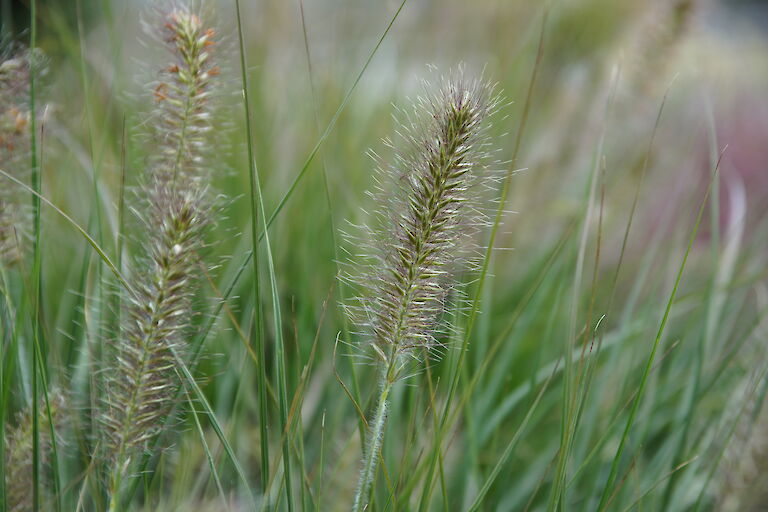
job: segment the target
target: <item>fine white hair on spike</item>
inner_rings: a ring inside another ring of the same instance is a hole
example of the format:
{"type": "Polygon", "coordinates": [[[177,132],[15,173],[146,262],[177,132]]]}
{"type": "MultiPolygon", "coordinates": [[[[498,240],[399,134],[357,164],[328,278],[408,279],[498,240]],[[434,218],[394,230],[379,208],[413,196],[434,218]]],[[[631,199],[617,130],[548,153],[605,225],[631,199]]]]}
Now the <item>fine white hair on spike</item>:
{"type": "MultiPolygon", "coordinates": [[[[30,148],[30,123],[32,115],[28,99],[30,72],[34,62],[33,55],[28,49],[12,46],[7,49],[0,47],[0,168],[12,177],[24,182],[28,181],[30,148]]],[[[31,224],[31,217],[27,198],[22,194],[4,177],[0,177],[0,267],[9,267],[21,261],[29,235],[31,224]]]]}
{"type": "Polygon", "coordinates": [[[480,200],[488,185],[486,137],[489,117],[499,103],[492,86],[481,80],[468,80],[460,69],[448,78],[442,78],[435,93],[428,82],[414,102],[413,114],[401,113],[396,142],[386,139],[384,143],[395,152],[390,165],[377,158],[379,173],[374,176],[375,188],[370,194],[377,206],[356,245],[361,261],[358,270],[341,278],[360,291],[351,310],[353,322],[365,331],[369,350],[381,369],[377,405],[369,424],[369,434],[353,508],[357,512],[366,509],[370,485],[374,478],[388,410],[389,394],[395,382],[419,373],[418,361],[438,358],[445,348],[439,340],[452,329],[443,318],[451,300],[461,301],[458,274],[477,267],[476,239],[478,230],[487,223],[480,200]]]}
{"type": "MultiPolygon", "coordinates": [[[[33,464],[33,407],[37,407],[39,422],[37,431],[39,456],[44,465],[50,464],[54,444],[61,445],[61,439],[57,432],[61,427],[70,404],[63,393],[58,388],[47,391],[47,397],[41,399],[38,404],[29,406],[18,413],[12,425],[7,425],[4,434],[4,461],[5,467],[13,470],[5,472],[5,506],[11,512],[33,510],[34,506],[30,483],[34,477],[33,464]]],[[[45,491],[42,508],[48,509],[53,507],[53,499],[45,491]]]]}
{"type": "Polygon", "coordinates": [[[209,185],[212,175],[208,151],[211,132],[211,94],[218,69],[213,61],[214,33],[188,4],[174,1],[170,10],[148,28],[168,50],[170,61],[151,88],[154,109],[146,128],[157,147],[143,171],[134,210],[141,224],[140,255],[134,262],[135,270],[132,276],[136,293],[124,301],[125,312],[121,331],[113,345],[114,365],[106,380],[106,397],[101,420],[106,434],[102,444],[109,473],[110,510],[120,507],[120,494],[126,480],[132,477],[136,460],[163,429],[178,395],[179,386],[178,357],[184,358],[197,313],[192,305],[200,273],[199,251],[204,247],[203,233],[213,220],[211,212],[216,196],[209,185]]]}
{"type": "Polygon", "coordinates": [[[345,307],[354,322],[366,331],[367,343],[403,376],[408,362],[423,357],[423,348],[433,357],[438,357],[444,348],[438,340],[452,329],[440,318],[449,306],[465,303],[455,281],[458,274],[476,269],[481,256],[476,240],[479,230],[488,223],[485,214],[488,190],[493,190],[496,178],[489,168],[488,119],[500,103],[493,86],[482,80],[468,79],[461,69],[441,78],[437,86],[426,80],[410,111],[395,107],[399,121],[395,139],[384,139],[383,144],[394,152],[389,164],[374,150],[368,152],[378,166],[373,189],[367,192],[376,206],[365,225],[355,227],[357,237],[344,232],[344,239],[355,243],[351,270],[339,277],[358,291],[357,297],[345,307]]]}

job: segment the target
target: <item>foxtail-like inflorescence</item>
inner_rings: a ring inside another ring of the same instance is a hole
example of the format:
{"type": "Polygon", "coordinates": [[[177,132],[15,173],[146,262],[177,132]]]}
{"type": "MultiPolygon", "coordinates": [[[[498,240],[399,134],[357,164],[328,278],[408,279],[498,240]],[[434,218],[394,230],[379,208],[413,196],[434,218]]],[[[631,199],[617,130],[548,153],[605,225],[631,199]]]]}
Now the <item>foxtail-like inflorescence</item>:
{"type": "MultiPolygon", "coordinates": [[[[5,497],[8,512],[25,512],[34,510],[32,486],[33,478],[33,439],[34,435],[32,413],[31,409],[27,408],[16,415],[16,423],[5,432],[5,497]]],[[[38,404],[40,421],[38,425],[38,438],[41,467],[48,467],[52,449],[51,425],[49,421],[48,410],[54,425],[58,426],[65,410],[65,401],[63,395],[57,391],[48,393],[48,402],[42,401],[38,404]]]]}
{"type": "Polygon", "coordinates": [[[138,203],[133,209],[142,222],[141,258],[137,258],[133,281],[134,293],[127,298],[124,324],[114,347],[115,367],[107,379],[107,402],[103,419],[108,434],[104,442],[108,461],[111,508],[118,508],[121,482],[131,475],[131,465],[161,430],[175,402],[179,385],[178,357],[184,357],[193,315],[191,304],[198,278],[199,250],[204,246],[203,233],[211,221],[212,194],[209,185],[211,173],[206,156],[209,145],[211,80],[219,71],[212,63],[213,30],[206,28],[198,15],[186,7],[176,6],[154,30],[160,29],[174,61],[163,71],[162,80],[153,86],[154,108],[151,136],[159,145],[157,154],[153,155],[143,174],[138,203]]]}
{"type": "MultiPolygon", "coordinates": [[[[30,111],[28,101],[29,94],[30,52],[21,50],[0,52],[0,169],[17,179],[24,181],[28,172],[30,111]]],[[[27,233],[27,198],[5,180],[1,180],[2,184],[0,188],[0,265],[10,265],[18,261],[21,256],[21,246],[27,233]]]]}
{"type": "Polygon", "coordinates": [[[486,133],[487,119],[498,104],[491,87],[483,81],[470,81],[460,75],[443,81],[437,93],[429,93],[416,101],[417,117],[407,115],[399,131],[403,146],[393,147],[396,151],[395,164],[381,168],[384,179],[379,179],[380,189],[373,196],[377,204],[376,225],[366,228],[370,242],[363,244],[369,251],[362,277],[351,277],[352,284],[361,283],[366,287],[351,310],[355,321],[365,332],[381,369],[380,396],[371,424],[354,510],[363,510],[376,467],[376,456],[384,429],[390,387],[406,375],[409,363],[435,351],[440,345],[438,335],[446,328],[442,319],[450,293],[457,288],[457,273],[471,268],[477,254],[475,236],[479,226],[483,225],[482,190],[492,177],[485,167],[487,151],[486,133]]]}
{"type": "Polygon", "coordinates": [[[440,321],[449,292],[456,287],[455,278],[458,272],[471,269],[476,262],[476,232],[485,222],[482,205],[483,189],[494,177],[487,170],[487,119],[498,104],[489,85],[480,81],[470,81],[460,75],[443,81],[438,92],[420,97],[414,105],[418,118],[407,115],[398,132],[402,140],[397,145],[394,164],[380,167],[379,188],[372,196],[377,205],[374,226],[366,226],[368,240],[359,245],[367,249],[363,270],[349,278],[353,285],[363,284],[364,288],[351,309],[355,322],[364,329],[378,358],[393,371],[391,378],[399,378],[410,356],[421,357],[423,348],[431,350],[440,346],[436,335],[443,330],[440,321]]]}

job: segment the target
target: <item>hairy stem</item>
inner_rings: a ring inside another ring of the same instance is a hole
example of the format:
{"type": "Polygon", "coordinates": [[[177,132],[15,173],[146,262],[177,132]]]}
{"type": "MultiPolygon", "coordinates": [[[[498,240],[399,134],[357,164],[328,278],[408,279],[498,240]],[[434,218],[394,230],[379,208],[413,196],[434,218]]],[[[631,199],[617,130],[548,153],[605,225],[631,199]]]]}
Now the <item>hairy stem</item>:
{"type": "Polygon", "coordinates": [[[385,427],[389,400],[388,396],[393,384],[388,375],[389,371],[385,367],[382,377],[381,391],[379,395],[375,415],[369,429],[368,442],[368,446],[363,461],[363,468],[360,474],[354,501],[353,512],[358,512],[364,510],[367,504],[367,500],[372,482],[378,465],[378,453],[380,449],[385,427]]]}

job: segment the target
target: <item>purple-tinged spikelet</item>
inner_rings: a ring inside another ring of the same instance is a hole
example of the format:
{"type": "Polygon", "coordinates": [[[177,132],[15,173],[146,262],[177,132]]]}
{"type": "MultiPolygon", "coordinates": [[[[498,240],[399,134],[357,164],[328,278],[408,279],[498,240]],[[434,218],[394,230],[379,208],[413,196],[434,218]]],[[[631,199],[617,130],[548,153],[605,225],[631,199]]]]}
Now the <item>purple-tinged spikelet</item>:
{"type": "Polygon", "coordinates": [[[135,295],[128,299],[120,336],[115,345],[115,368],[108,377],[107,402],[103,419],[107,433],[105,444],[111,472],[110,479],[111,507],[118,507],[121,480],[129,476],[133,460],[161,430],[174,402],[179,383],[176,357],[184,352],[194,314],[191,304],[197,281],[198,253],[203,246],[203,232],[211,220],[210,209],[212,204],[207,156],[210,109],[211,80],[219,71],[210,63],[214,31],[205,28],[199,16],[185,7],[176,7],[167,16],[162,27],[165,41],[175,61],[163,71],[163,80],[152,87],[156,107],[151,136],[159,143],[158,153],[154,156],[142,177],[139,204],[134,210],[142,221],[141,258],[137,259],[134,281],[135,295]]]}
{"type": "Polygon", "coordinates": [[[370,486],[377,468],[377,454],[383,437],[391,388],[396,381],[404,377],[409,362],[435,350],[449,293],[457,287],[457,273],[472,266],[474,235],[484,220],[480,199],[482,186],[490,177],[485,168],[487,119],[498,104],[491,87],[484,82],[467,80],[459,76],[444,82],[436,94],[423,97],[416,103],[424,118],[404,123],[400,132],[405,146],[396,148],[396,163],[385,173],[391,177],[391,188],[383,183],[375,198],[377,205],[376,226],[367,228],[369,241],[366,267],[361,276],[348,278],[352,285],[361,284],[365,288],[352,309],[354,319],[366,332],[381,369],[380,388],[376,408],[369,422],[369,434],[353,508],[355,512],[365,510],[370,486]]]}
{"type": "MultiPolygon", "coordinates": [[[[29,408],[17,414],[15,423],[5,434],[5,493],[6,505],[9,512],[20,512],[33,511],[32,489],[33,473],[33,427],[32,412],[29,408]]],[[[44,400],[39,404],[40,419],[38,435],[41,465],[47,468],[52,446],[51,429],[44,400]]],[[[54,425],[58,426],[65,410],[65,401],[63,395],[59,392],[50,392],[48,398],[48,402],[54,425]]]]}
{"type": "MultiPolygon", "coordinates": [[[[29,153],[29,127],[30,113],[28,104],[30,61],[30,54],[25,51],[15,51],[6,55],[0,54],[0,169],[24,182],[29,166],[27,160],[29,153]]],[[[5,181],[0,187],[0,265],[10,265],[18,261],[21,256],[20,244],[26,235],[27,203],[26,197],[5,181]]]]}
{"type": "Polygon", "coordinates": [[[351,309],[358,324],[368,331],[376,354],[399,375],[408,354],[422,356],[422,348],[432,349],[438,346],[436,334],[441,331],[440,320],[450,290],[454,289],[456,272],[471,269],[477,256],[475,234],[485,219],[479,204],[483,187],[492,176],[485,170],[487,118],[496,108],[497,101],[489,85],[480,81],[469,81],[460,76],[444,81],[438,92],[419,98],[415,106],[423,118],[404,122],[399,132],[404,146],[396,148],[395,164],[381,170],[389,180],[380,180],[380,189],[372,196],[377,203],[376,226],[366,228],[370,242],[362,244],[368,251],[363,279],[352,277],[353,284],[363,282],[365,287],[358,300],[358,306],[351,309]]]}

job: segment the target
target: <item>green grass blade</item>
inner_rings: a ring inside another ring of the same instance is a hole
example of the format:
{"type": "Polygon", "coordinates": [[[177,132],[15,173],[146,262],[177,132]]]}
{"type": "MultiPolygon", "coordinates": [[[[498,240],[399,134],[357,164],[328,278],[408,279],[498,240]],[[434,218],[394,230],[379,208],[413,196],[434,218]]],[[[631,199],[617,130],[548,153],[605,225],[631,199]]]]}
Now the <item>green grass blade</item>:
{"type": "MultiPolygon", "coordinates": [[[[719,233],[721,229],[720,225],[719,206],[721,199],[719,188],[719,177],[715,176],[712,185],[712,191],[710,195],[710,224],[712,260],[711,265],[714,270],[707,291],[707,300],[706,319],[703,334],[696,347],[693,364],[694,372],[693,379],[682,414],[683,424],[676,450],[671,461],[672,466],[676,467],[683,462],[696,409],[701,393],[704,366],[713,341],[722,311],[723,301],[718,299],[724,292],[720,290],[726,283],[720,282],[722,277],[726,275],[726,280],[730,279],[731,269],[725,268],[721,265],[719,233]]],[[[709,145],[711,149],[712,164],[716,165],[718,159],[717,148],[717,136],[714,117],[711,106],[708,105],[707,112],[709,145]]],[[[682,471],[674,471],[667,482],[662,499],[662,508],[667,510],[682,471]]]]}
{"type": "Polygon", "coordinates": [[[202,445],[213,477],[219,494],[222,499],[222,505],[226,508],[228,505],[226,499],[226,495],[223,489],[216,467],[214,459],[211,453],[207,442],[196,410],[186,388],[184,391],[189,408],[192,414],[197,432],[202,445]]]}
{"type": "Polygon", "coordinates": [[[260,360],[257,370],[258,376],[259,421],[260,437],[261,482],[263,495],[268,496],[269,467],[268,406],[266,390],[267,383],[266,364],[266,354],[263,336],[264,331],[262,323],[261,296],[258,250],[259,209],[257,205],[256,183],[257,175],[253,145],[254,145],[251,121],[251,113],[249,101],[249,91],[247,73],[247,63],[241,17],[240,0],[235,0],[240,58],[241,75],[246,131],[250,194],[251,232],[252,244],[251,253],[252,257],[254,289],[254,334],[256,342],[256,352],[260,360]]]}
{"type": "Polygon", "coordinates": [[[291,456],[290,452],[291,432],[288,426],[288,406],[284,343],[282,332],[282,319],[278,287],[268,232],[268,228],[265,219],[264,209],[258,173],[254,161],[253,166],[255,175],[254,182],[263,225],[265,246],[272,299],[275,342],[274,344],[279,413],[280,417],[281,437],[283,456],[283,472],[286,491],[286,499],[289,512],[293,512],[294,507],[291,468],[291,456]]]}
{"type": "MultiPolygon", "coordinates": [[[[602,159],[608,120],[616,91],[619,76],[618,72],[614,75],[606,103],[602,125],[594,158],[594,163],[589,177],[587,199],[582,222],[582,229],[577,253],[572,285],[572,292],[569,325],[565,354],[569,354],[575,349],[581,329],[579,319],[579,306],[583,273],[585,264],[587,244],[595,208],[597,185],[599,178],[599,170],[602,159]]],[[[567,507],[566,498],[567,463],[570,456],[577,421],[576,406],[579,375],[573,374],[573,362],[571,358],[566,358],[563,376],[564,383],[563,392],[561,438],[555,477],[547,510],[554,511],[561,504],[567,507]]]]}
{"type": "Polygon", "coordinates": [[[270,216],[266,226],[270,226],[292,195],[294,191],[308,170],[323,143],[329,135],[335,126],[342,112],[347,105],[354,91],[378,50],[406,4],[407,0],[402,0],[399,6],[386,28],[374,47],[348,91],[320,137],[306,159],[301,169],[287,190],[270,216]]]}
{"type": "MultiPolygon", "coordinates": [[[[308,77],[312,97],[315,127],[319,135],[321,127],[319,117],[319,108],[313,76],[312,62],[304,12],[304,0],[299,0],[300,14],[308,77]]],[[[326,162],[323,156],[321,163],[325,197],[329,211],[330,229],[334,252],[334,258],[336,263],[337,275],[341,275],[340,263],[342,259],[339,253],[339,238],[335,221],[333,203],[331,195],[326,162]]],[[[349,369],[352,382],[352,393],[355,401],[360,403],[360,392],[356,366],[353,359],[349,357],[349,369]]],[[[338,283],[339,302],[343,304],[346,300],[346,284],[339,278],[338,283]]],[[[342,330],[345,340],[351,340],[348,316],[343,316],[342,330]]],[[[365,424],[361,419],[357,424],[361,439],[365,439],[366,431],[365,424]]]]}
{"type": "MultiPolygon", "coordinates": [[[[728,447],[737,429],[742,421],[742,416],[750,405],[761,404],[760,407],[766,407],[765,397],[768,390],[768,383],[765,379],[768,372],[768,367],[763,367],[750,392],[746,396],[725,436],[717,436],[721,443],[716,455],[713,459],[711,469],[707,474],[693,510],[696,511],[700,510],[707,492],[710,488],[709,484],[713,478],[728,447]],[[763,383],[762,390],[757,393],[757,387],[761,382],[763,383]],[[759,396],[755,399],[756,394],[759,396]]],[[[752,422],[757,418],[753,417],[752,422]]]]}
{"type": "MultiPolygon", "coordinates": [[[[319,149],[327,138],[335,125],[336,121],[346,106],[348,101],[384,39],[395,22],[407,0],[404,0],[400,7],[393,16],[381,37],[369,56],[360,72],[345,96],[346,100],[341,103],[320,139],[316,143],[314,151],[310,153],[302,168],[304,172],[310,165],[319,149]]],[[[251,263],[253,256],[253,251],[249,250],[243,256],[232,279],[226,287],[222,297],[196,341],[192,360],[196,361],[202,346],[202,342],[206,339],[217,319],[225,303],[231,296],[244,271],[251,263]]],[[[266,227],[270,228],[281,209],[276,208],[267,220],[266,227]]],[[[292,193],[286,193],[281,201],[284,205],[292,193]]],[[[257,239],[261,241],[265,235],[263,230],[257,239]]],[[[297,182],[290,188],[294,189],[297,182]]],[[[296,180],[301,180],[299,175],[296,180]]],[[[303,172],[299,173],[303,177],[303,172]]]]}
{"type": "Polygon", "coordinates": [[[32,478],[33,510],[39,510],[40,504],[40,454],[38,396],[38,360],[36,356],[39,347],[41,331],[41,300],[42,292],[41,211],[40,197],[41,189],[41,178],[37,160],[37,139],[35,75],[35,51],[37,43],[37,0],[30,0],[30,41],[31,59],[29,75],[30,129],[30,158],[32,199],[33,221],[33,256],[32,291],[34,295],[33,306],[33,340],[34,346],[31,356],[32,392],[31,402],[32,412],[32,478]]]}
{"type": "Polygon", "coordinates": [[[513,452],[522,436],[530,420],[538,406],[545,392],[548,388],[557,371],[558,365],[555,365],[547,379],[530,407],[521,423],[488,477],[473,503],[468,510],[468,512],[474,512],[478,511],[491,486],[498,476],[502,468],[513,452]]]}
{"type": "Polygon", "coordinates": [[[251,506],[255,509],[256,505],[254,497],[250,487],[248,479],[243,468],[229,442],[224,434],[223,430],[208,400],[189,370],[183,359],[174,351],[173,355],[176,361],[177,367],[180,370],[183,377],[183,381],[193,393],[196,400],[201,404],[210,424],[214,430],[240,480],[245,487],[251,506]]]}
{"type": "Polygon", "coordinates": [[[670,295],[666,305],[662,319],[643,373],[638,391],[635,397],[621,438],[612,463],[610,473],[601,496],[598,511],[604,510],[608,505],[613,485],[618,472],[618,467],[622,457],[630,431],[643,396],[649,375],[653,366],[655,356],[665,330],[690,252],[697,235],[714,179],[718,173],[720,161],[718,161],[708,186],[704,197],[699,207],[694,227],[692,231],[670,295]]]}
{"type": "Polygon", "coordinates": [[[7,287],[5,274],[1,265],[0,268],[0,295],[2,299],[0,306],[0,343],[0,386],[2,390],[0,394],[0,510],[3,512],[7,511],[6,488],[6,469],[5,465],[6,453],[5,438],[9,383],[6,379],[6,358],[10,367],[14,361],[15,345],[13,334],[11,297],[7,287]],[[5,342],[7,338],[11,339],[9,343],[5,342]]]}
{"type": "Polygon", "coordinates": [[[87,231],[74,221],[71,217],[58,207],[43,196],[25,184],[1,169],[0,170],[0,175],[10,180],[19,186],[32,193],[48,206],[52,208],[68,222],[71,226],[75,228],[82,237],[86,240],[112,272],[124,288],[131,294],[135,296],[135,292],[128,282],[98,243],[89,235],[87,231]]]}

